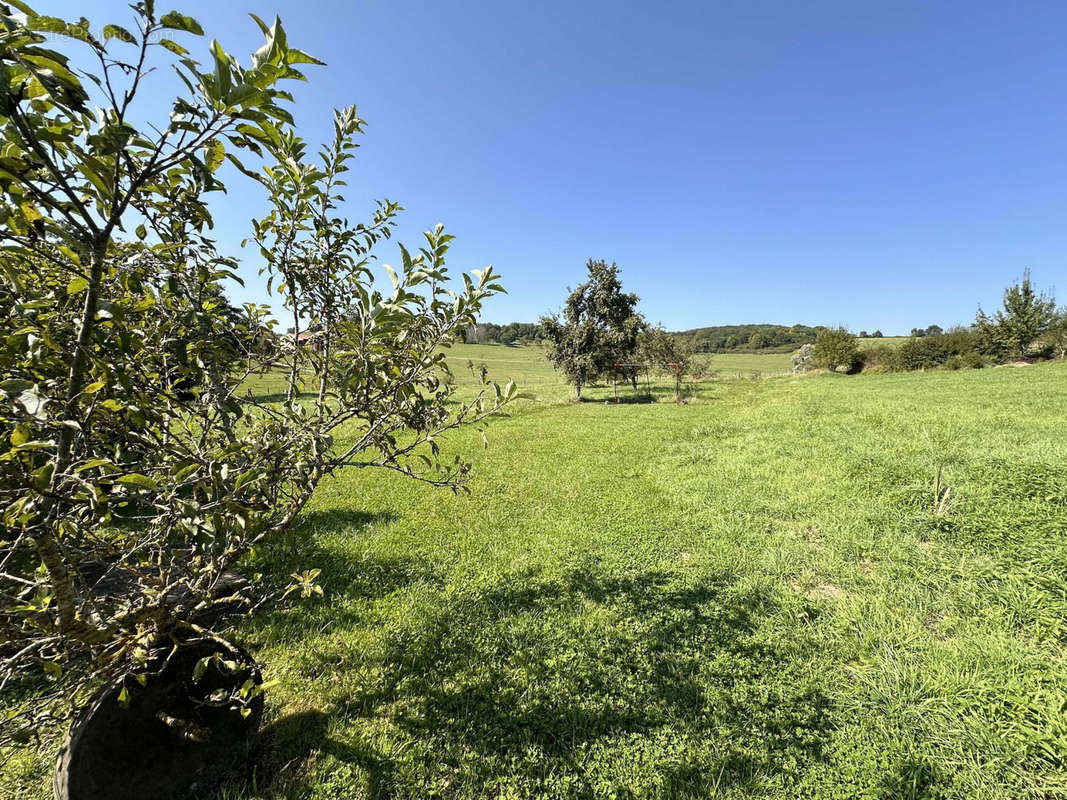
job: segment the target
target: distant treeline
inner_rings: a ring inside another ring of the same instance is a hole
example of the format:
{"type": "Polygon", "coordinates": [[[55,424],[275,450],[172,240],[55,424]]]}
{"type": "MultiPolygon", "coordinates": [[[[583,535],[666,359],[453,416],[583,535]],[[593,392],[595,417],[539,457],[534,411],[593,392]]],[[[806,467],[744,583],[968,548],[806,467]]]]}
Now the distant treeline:
{"type": "Polygon", "coordinates": [[[680,332],[677,335],[689,341],[694,351],[701,353],[721,353],[735,351],[790,352],[804,344],[814,342],[819,331],[825,330],[825,326],[812,327],[803,325],[786,326],[767,324],[741,324],[704,327],[680,332]]]}
{"type": "Polygon", "coordinates": [[[486,322],[477,324],[467,329],[465,333],[465,344],[494,344],[515,345],[533,343],[540,338],[540,325],[536,323],[530,323],[514,322],[503,325],[486,322]]]}
{"type": "MultiPolygon", "coordinates": [[[[754,352],[792,352],[805,343],[813,343],[818,333],[827,327],[801,325],[787,326],[767,324],[741,324],[703,327],[674,333],[675,336],[697,353],[754,352]]],[[[503,325],[485,322],[468,328],[464,341],[469,344],[493,344],[516,345],[537,342],[541,337],[540,326],[534,323],[513,322],[503,325]]],[[[868,335],[865,330],[860,337],[882,338],[880,330],[868,335]]]]}

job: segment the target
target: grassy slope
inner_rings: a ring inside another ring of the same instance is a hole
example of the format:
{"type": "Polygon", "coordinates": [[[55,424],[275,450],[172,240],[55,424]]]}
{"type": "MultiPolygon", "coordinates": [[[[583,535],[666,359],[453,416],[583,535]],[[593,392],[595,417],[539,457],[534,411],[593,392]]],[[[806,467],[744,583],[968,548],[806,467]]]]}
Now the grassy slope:
{"type": "MultiPolygon", "coordinates": [[[[1067,364],[1017,369],[849,377],[835,376],[710,383],[691,406],[572,404],[525,398],[493,426],[484,452],[474,434],[454,438],[449,446],[475,455],[473,495],[453,496],[386,474],[348,473],[322,487],[302,524],[307,543],[295,563],[266,564],[279,573],[320,566],[327,598],[263,615],[243,632],[278,681],[255,780],[226,790],[226,798],[614,797],[1029,798],[1060,796],[1067,788],[1067,664],[1064,660],[1067,534],[1067,364]],[[932,514],[932,479],[939,465],[953,491],[948,514],[932,514]]],[[[24,776],[0,784],[40,786],[34,766],[23,762],[24,776]]]]}

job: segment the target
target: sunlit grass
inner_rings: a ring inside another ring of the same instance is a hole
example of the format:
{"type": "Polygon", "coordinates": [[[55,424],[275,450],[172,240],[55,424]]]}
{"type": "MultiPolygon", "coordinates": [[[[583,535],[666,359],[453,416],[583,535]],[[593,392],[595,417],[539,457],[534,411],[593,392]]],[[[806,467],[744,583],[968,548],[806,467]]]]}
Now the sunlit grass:
{"type": "MultiPolygon", "coordinates": [[[[456,380],[474,389],[465,359],[487,363],[491,379],[518,378],[524,396],[490,427],[488,450],[473,431],[454,436],[445,444],[476,462],[470,496],[434,490],[390,473],[347,472],[321,486],[300,525],[298,555],[266,554],[258,568],[279,575],[320,567],[325,597],[262,613],[239,632],[276,681],[255,771],[225,787],[224,798],[870,798],[1052,798],[1067,794],[1067,392],[1067,364],[952,372],[707,381],[688,406],[566,402],[568,391],[531,349],[484,346],[457,350],[456,380]],[[933,482],[939,468],[952,499],[937,508],[933,482]]],[[[41,797],[47,757],[5,765],[0,796],[41,797]]]]}
{"type": "Polygon", "coordinates": [[[1064,732],[1067,494],[1065,365],[1017,370],[724,382],[707,388],[694,406],[575,404],[520,400],[510,417],[494,424],[488,451],[471,436],[455,437],[450,446],[476,455],[472,496],[445,495],[387,475],[345,475],[321,489],[303,525],[307,541],[299,567],[322,566],[327,599],[265,616],[244,632],[280,682],[255,785],[231,786],[229,797],[1051,797],[1067,789],[1064,732]],[[940,466],[954,494],[947,512],[933,512],[933,478],[940,466]]]}

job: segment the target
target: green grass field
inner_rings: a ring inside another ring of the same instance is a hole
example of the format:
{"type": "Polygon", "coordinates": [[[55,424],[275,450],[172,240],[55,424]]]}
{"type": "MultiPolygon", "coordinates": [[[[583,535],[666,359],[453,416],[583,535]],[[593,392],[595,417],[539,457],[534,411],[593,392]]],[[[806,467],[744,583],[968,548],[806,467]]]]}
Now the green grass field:
{"type": "Polygon", "coordinates": [[[910,337],[898,336],[897,337],[889,336],[880,338],[863,338],[857,340],[861,350],[882,345],[898,346],[904,342],[908,341],[910,337]]]}
{"type": "MultiPolygon", "coordinates": [[[[461,344],[448,349],[448,362],[459,385],[475,387],[480,381],[478,368],[483,364],[487,367],[489,379],[498,381],[515,380],[526,395],[550,401],[562,401],[573,394],[573,390],[562,381],[545,356],[545,350],[535,347],[512,347],[500,345],[473,345],[461,344]],[[474,373],[469,370],[468,361],[474,365],[474,373]]],[[[730,353],[705,355],[700,358],[709,360],[709,371],[707,377],[691,387],[697,391],[720,380],[784,375],[791,370],[790,354],[752,354],[730,353]]],[[[651,375],[653,395],[659,397],[673,396],[674,381],[670,376],[651,375]]],[[[610,382],[589,388],[584,392],[589,398],[600,399],[613,394],[610,382]]]]}
{"type": "MultiPolygon", "coordinates": [[[[489,346],[457,350],[456,378],[474,387],[465,360],[485,361],[493,379],[518,378],[524,396],[490,427],[488,450],[474,432],[454,436],[447,446],[475,459],[470,496],[434,490],[390,473],[348,472],[322,486],[302,520],[296,557],[265,557],[260,567],[279,576],[318,566],[326,596],[259,615],[240,634],[275,681],[255,771],[222,791],[227,800],[259,798],[1034,798],[1067,797],[1067,364],[952,372],[707,381],[688,405],[574,403],[535,350],[489,346]],[[950,492],[938,505],[933,486],[939,469],[950,492]]],[[[0,797],[41,797],[48,754],[5,765],[0,797]]]]}

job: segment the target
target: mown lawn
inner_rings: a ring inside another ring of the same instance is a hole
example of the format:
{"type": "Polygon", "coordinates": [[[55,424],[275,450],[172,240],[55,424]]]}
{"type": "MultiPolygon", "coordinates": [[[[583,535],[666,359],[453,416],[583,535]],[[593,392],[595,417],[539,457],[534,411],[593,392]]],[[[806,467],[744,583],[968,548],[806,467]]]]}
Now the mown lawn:
{"type": "MultiPolygon", "coordinates": [[[[433,490],[390,473],[350,472],[321,487],[301,526],[297,556],[263,561],[270,572],[321,567],[325,597],[261,614],[240,633],[276,681],[256,770],[223,790],[224,798],[1049,798],[1067,795],[1067,363],[1013,369],[858,376],[827,375],[706,383],[690,405],[565,403],[563,387],[528,394],[491,427],[487,451],[475,434],[453,437],[450,448],[473,456],[476,469],[469,496],[433,490]],[[939,469],[951,493],[936,513],[933,481],[939,469]]],[[[43,758],[0,782],[36,797],[43,758]]]]}

